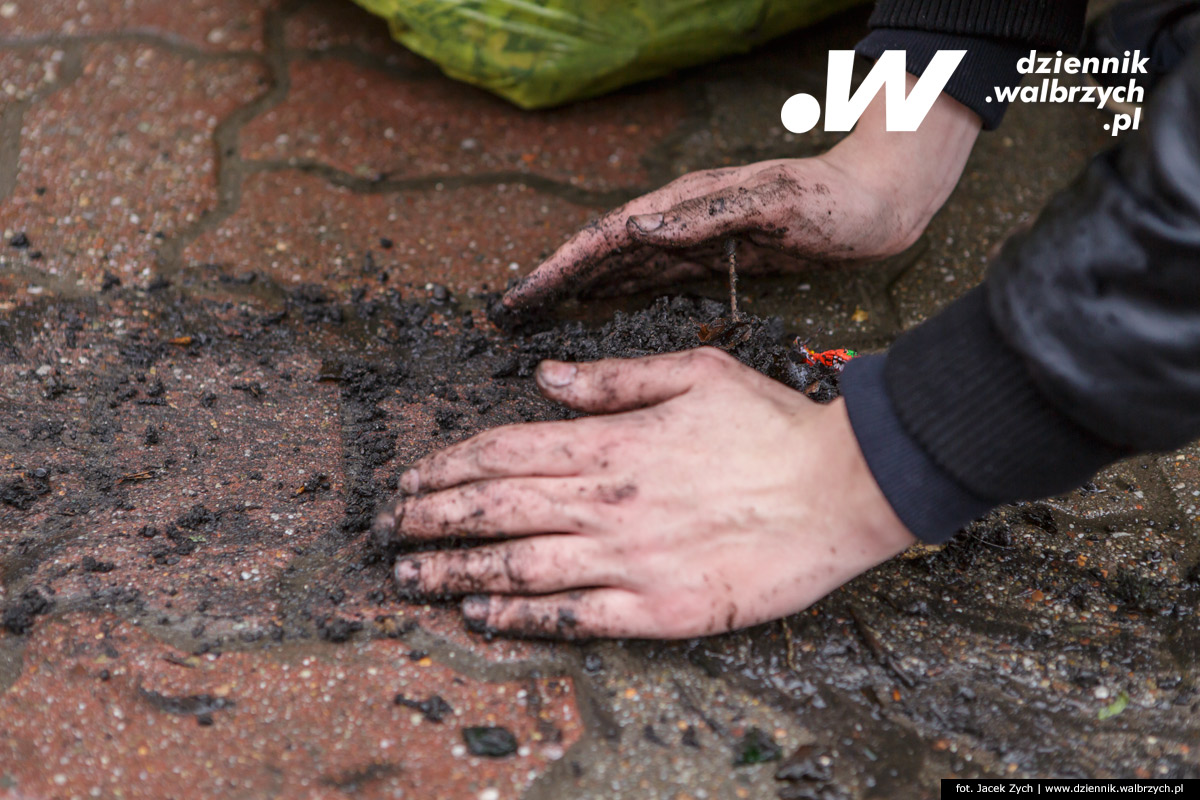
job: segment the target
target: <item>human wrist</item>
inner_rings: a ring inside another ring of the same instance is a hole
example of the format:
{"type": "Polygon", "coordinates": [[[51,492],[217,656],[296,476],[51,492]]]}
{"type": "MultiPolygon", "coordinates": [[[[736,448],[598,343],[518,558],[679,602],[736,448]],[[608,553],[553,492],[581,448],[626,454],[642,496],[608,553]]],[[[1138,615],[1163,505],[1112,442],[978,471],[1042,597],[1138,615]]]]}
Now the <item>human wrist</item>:
{"type": "Polygon", "coordinates": [[[825,407],[825,430],[830,434],[831,451],[838,453],[839,491],[839,508],[835,511],[845,515],[844,526],[858,541],[861,552],[850,554],[870,560],[871,565],[883,562],[919,541],[896,513],[874,476],[856,437],[845,401],[840,398],[825,407]]]}
{"type": "MultiPolygon", "coordinates": [[[[873,223],[879,231],[876,252],[868,254],[879,257],[897,254],[915,243],[956,186],[981,129],[981,121],[975,113],[945,93],[940,95],[917,130],[911,132],[887,131],[882,92],[872,102],[853,131],[821,157],[830,167],[842,174],[873,202],[873,223]]],[[[917,79],[908,74],[909,91],[917,79]]]]}

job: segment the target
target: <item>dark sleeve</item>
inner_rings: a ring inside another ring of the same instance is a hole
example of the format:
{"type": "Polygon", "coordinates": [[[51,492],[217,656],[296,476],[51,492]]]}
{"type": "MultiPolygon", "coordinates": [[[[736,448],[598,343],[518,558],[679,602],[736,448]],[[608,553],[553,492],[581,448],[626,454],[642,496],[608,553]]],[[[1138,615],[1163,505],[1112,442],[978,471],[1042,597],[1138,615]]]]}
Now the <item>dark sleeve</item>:
{"type": "Polygon", "coordinates": [[[1087,4],[1086,0],[879,0],[868,22],[871,28],[905,29],[1017,43],[1026,48],[1049,50],[1074,50],[1082,38],[1087,4]]]}
{"type": "Polygon", "coordinates": [[[1017,70],[1017,61],[1029,53],[1029,48],[1000,41],[948,34],[895,29],[876,29],[856,45],[855,51],[859,55],[876,61],[887,50],[906,50],[906,70],[913,75],[921,75],[939,50],[965,50],[966,54],[943,91],[979,115],[985,130],[994,130],[1002,120],[1008,104],[994,99],[995,88],[1018,86],[1023,78],[1017,70]]]}
{"type": "Polygon", "coordinates": [[[968,2],[964,0],[885,0],[878,2],[869,22],[872,32],[855,47],[857,54],[876,60],[887,50],[905,50],[908,72],[920,76],[938,50],[967,50],[966,55],[944,91],[979,115],[986,131],[998,127],[1008,106],[993,97],[996,87],[1016,87],[1023,78],[1017,71],[1017,61],[1034,49],[1075,51],[1082,37],[1087,0],[999,2],[968,2]]]}
{"type": "Polygon", "coordinates": [[[1130,454],[1174,448],[1200,436],[1200,47],[1158,89],[1141,132],[1125,134],[1123,145],[1096,158],[1071,187],[1054,198],[1030,230],[1007,241],[986,280],[938,315],[899,338],[880,365],[848,365],[844,389],[854,429],[872,472],[902,520],[924,541],[942,541],[985,506],[1051,495],[1079,485],[1105,465],[1130,454]],[[875,408],[882,402],[898,426],[875,408]],[[928,459],[914,468],[914,450],[928,459]],[[920,474],[940,476],[943,480],[913,478],[920,474]],[[942,493],[944,504],[927,493],[942,493]]]}

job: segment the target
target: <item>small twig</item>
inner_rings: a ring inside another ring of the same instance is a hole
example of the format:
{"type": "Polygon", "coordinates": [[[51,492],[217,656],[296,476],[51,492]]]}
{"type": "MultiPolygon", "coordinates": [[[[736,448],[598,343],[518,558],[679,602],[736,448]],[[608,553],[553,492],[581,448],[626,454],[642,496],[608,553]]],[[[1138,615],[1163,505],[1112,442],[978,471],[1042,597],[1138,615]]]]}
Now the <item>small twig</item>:
{"type": "Polygon", "coordinates": [[[781,619],[780,622],[783,628],[786,645],[786,664],[790,670],[798,672],[799,670],[795,660],[795,647],[794,640],[791,628],[786,619],[781,619]]]}
{"type": "Polygon", "coordinates": [[[725,242],[724,248],[729,270],[730,308],[732,321],[736,321],[739,317],[736,288],[737,281],[736,264],[736,254],[737,244],[736,239],[730,237],[725,242]]]}

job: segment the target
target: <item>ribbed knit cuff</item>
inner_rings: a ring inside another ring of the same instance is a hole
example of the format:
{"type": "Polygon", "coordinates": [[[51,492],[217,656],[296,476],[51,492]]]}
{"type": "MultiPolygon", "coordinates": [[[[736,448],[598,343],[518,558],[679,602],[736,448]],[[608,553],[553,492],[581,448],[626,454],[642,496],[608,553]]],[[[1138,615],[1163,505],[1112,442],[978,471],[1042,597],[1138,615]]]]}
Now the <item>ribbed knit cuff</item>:
{"type": "Polygon", "coordinates": [[[889,351],[884,369],[887,392],[904,429],[940,468],[970,493],[996,503],[1045,497],[1078,487],[1102,467],[1131,453],[1100,439],[1055,408],[1037,386],[1021,356],[1005,342],[989,314],[986,283],[967,293],[933,318],[900,337],[889,351]]]}
{"type": "Polygon", "coordinates": [[[1002,120],[1009,104],[996,100],[995,88],[1019,86],[1023,78],[1016,68],[1019,59],[1028,54],[1030,48],[981,38],[911,30],[880,28],[874,30],[855,47],[856,52],[866,58],[877,59],[887,50],[902,50],[906,52],[906,69],[913,75],[921,75],[939,50],[965,50],[966,54],[943,91],[979,115],[985,130],[994,130],[1002,120]]]}
{"type": "Polygon", "coordinates": [[[852,428],[872,474],[896,514],[914,536],[926,543],[934,544],[947,540],[970,521],[983,515],[996,504],[972,494],[940,468],[904,429],[888,396],[884,376],[886,356],[860,356],[848,363],[841,377],[841,386],[852,428]]]}
{"type": "Polygon", "coordinates": [[[1083,32],[1087,0],[971,0],[878,0],[869,21],[871,28],[899,28],[1008,41],[1026,49],[1071,50],[1078,46],[1083,32]]]}

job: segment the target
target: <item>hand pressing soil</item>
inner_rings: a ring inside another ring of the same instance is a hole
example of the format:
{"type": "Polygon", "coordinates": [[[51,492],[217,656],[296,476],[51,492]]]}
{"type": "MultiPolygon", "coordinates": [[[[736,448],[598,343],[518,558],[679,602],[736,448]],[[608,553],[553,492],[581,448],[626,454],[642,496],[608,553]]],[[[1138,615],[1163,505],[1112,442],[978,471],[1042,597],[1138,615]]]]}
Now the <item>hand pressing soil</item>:
{"type": "Polygon", "coordinates": [[[681,638],[724,632],[797,612],[865,570],[902,551],[914,541],[875,484],[857,446],[842,401],[820,405],[711,347],[676,354],[581,364],[547,361],[538,368],[537,383],[544,396],[595,417],[501,427],[419,460],[400,480],[406,495],[378,516],[376,530],[412,543],[467,536],[485,543],[465,549],[408,554],[395,565],[395,578],[406,595],[466,595],[462,607],[469,626],[479,630],[564,638],[617,637],[681,638]]]}

